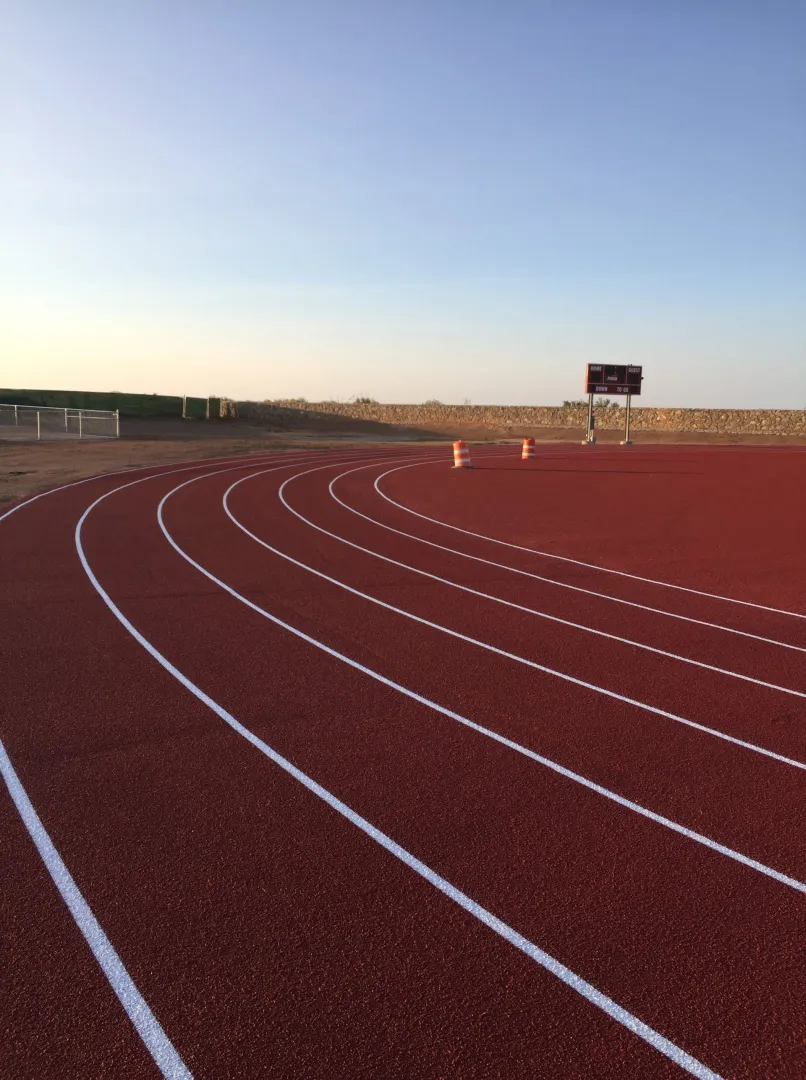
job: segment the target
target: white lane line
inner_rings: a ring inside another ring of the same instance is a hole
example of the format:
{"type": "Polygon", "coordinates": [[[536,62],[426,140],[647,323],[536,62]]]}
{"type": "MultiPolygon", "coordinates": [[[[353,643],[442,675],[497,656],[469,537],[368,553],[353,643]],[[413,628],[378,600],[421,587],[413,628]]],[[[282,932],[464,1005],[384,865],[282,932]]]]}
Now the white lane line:
{"type": "MultiPolygon", "coordinates": [[[[105,493],[87,508],[76,526],[75,541],[78,554],[85,572],[101,598],[118,620],[148,653],[183,686],[240,735],[303,786],[447,897],[577,993],[691,1075],[703,1080],[722,1080],[718,1074],[631,1013],[464,893],[294,765],[242,724],[180,671],[142,635],[126,617],[103,588],[88,563],[81,542],[81,529],[91,511],[111,493],[105,493]]],[[[238,596],[242,600],[278,625],[328,652],[333,652],[308,636],[238,596]]],[[[168,533],[160,516],[160,525],[173,547],[206,576],[237,596],[233,591],[197,564],[178,547],[168,533]]]]}
{"type": "MultiPolygon", "coordinates": [[[[65,903],[131,1021],[166,1080],[192,1080],[192,1076],[143,998],[58,853],[36,812],[3,746],[0,741],[0,769],[15,805],[65,903]]],[[[97,479],[133,472],[145,471],[146,467],[85,478],[39,494],[17,505],[0,517],[0,521],[17,510],[47,495],[97,479]]],[[[153,473],[123,486],[128,487],[149,480],[211,466],[198,462],[179,468],[153,473]]],[[[277,469],[297,466],[317,455],[305,451],[289,454],[277,469]]],[[[264,465],[267,459],[264,455],[247,455],[246,459],[224,471],[235,471],[252,466],[260,459],[264,465]]],[[[232,461],[238,459],[224,458],[216,461],[232,461]]],[[[274,453],[269,455],[269,460],[278,456],[274,453]]]]}
{"type": "MultiPolygon", "coordinates": [[[[200,469],[209,468],[211,464],[217,464],[222,461],[243,461],[245,465],[258,460],[266,461],[268,457],[283,456],[283,450],[267,450],[262,453],[235,455],[231,457],[215,458],[203,458],[199,461],[193,461],[184,469],[170,469],[171,465],[179,464],[179,461],[167,461],[161,464],[137,465],[131,469],[119,469],[106,473],[97,473],[93,476],[84,476],[79,480],[72,481],[68,484],[60,484],[15,504],[0,515],[0,522],[11,515],[48,495],[54,495],[71,487],[79,487],[83,484],[89,484],[95,480],[106,480],[111,476],[127,476],[134,472],[145,472],[150,469],[168,470],[162,472],[148,473],[152,476],[170,476],[175,472],[186,472],[192,469],[200,469]]],[[[318,451],[305,450],[290,450],[285,457],[310,457],[318,451]]],[[[324,453],[335,453],[335,451],[324,451],[324,453]]]]}
{"type": "MultiPolygon", "coordinates": [[[[417,615],[374,597],[289,556],[270,545],[248,529],[231,513],[228,503],[229,492],[244,482],[263,474],[259,472],[244,477],[229,488],[224,497],[224,508],[231,520],[245,533],[263,547],[318,577],[363,599],[418,623],[543,673],[670,720],[798,769],[806,770],[806,763],[796,760],[668,711],[551,668],[417,615]]],[[[307,474],[300,472],[281,485],[278,494],[284,506],[295,516],[315,530],[338,540],[342,539],[314,524],[288,504],[282,491],[289,481],[307,474]]],[[[306,472],[319,471],[315,469],[306,472]]]]}
{"type": "MultiPolygon", "coordinates": [[[[194,469],[207,467],[224,462],[235,462],[242,461],[244,465],[274,458],[297,458],[305,460],[323,455],[366,453],[366,447],[347,447],[343,449],[335,448],[324,450],[259,451],[248,454],[217,457],[197,460],[180,469],[170,467],[181,464],[179,461],[140,466],[96,474],[46,490],[17,503],[4,512],[0,514],[0,522],[25,507],[45,497],[98,480],[152,470],[162,470],[158,472],[150,472],[149,477],[156,477],[194,469]]],[[[406,447],[400,448],[412,453],[420,449],[425,450],[429,448],[406,447]]],[[[446,460],[449,453],[445,450],[446,460]]]]}
{"type": "MultiPolygon", "coordinates": [[[[779,692],[806,699],[806,693],[677,654],[611,633],[578,623],[532,608],[525,606],[439,576],[384,555],[372,549],[363,547],[337,534],[323,530],[328,535],[355,549],[391,564],[457,589],[528,614],[667,658],[779,692]]],[[[335,483],[344,477],[374,466],[363,465],[338,474],[329,484],[328,490],[333,500],[356,516],[391,532],[406,537],[410,535],[381,522],[347,505],[334,491],[335,483]]],[[[455,554],[452,549],[438,545],[430,545],[455,554]]],[[[308,519],[298,515],[303,520],[312,525],[308,519]]]]}
{"type": "Polygon", "coordinates": [[[163,1076],[168,1080],[192,1080],[192,1075],[149,1007],[75,882],[42,823],[12,765],[4,746],[0,740],[0,769],[12,799],[52,879],[104,974],[134,1027],[163,1076]]]}
{"type": "MultiPolygon", "coordinates": [[[[358,511],[342,502],[346,508],[381,527],[418,542],[459,556],[470,560],[528,578],[575,592],[681,621],[732,634],[805,654],[806,648],[786,642],[704,620],[664,610],[551,578],[467,553],[394,528],[358,511]]],[[[375,480],[374,487],[387,502],[393,502],[379,487],[380,481],[398,469],[391,469],[383,473],[375,480]]],[[[543,554],[527,548],[518,548],[533,554],[543,554]]],[[[402,506],[400,507],[417,516],[423,516],[402,506]]],[[[445,525],[445,527],[461,531],[458,527],[445,525]]],[[[407,468],[421,463],[417,462],[402,467],[407,468]]],[[[504,544],[503,540],[492,542],[504,544]]]]}
{"type": "MultiPolygon", "coordinates": [[[[159,503],[157,514],[160,527],[172,547],[192,566],[214,583],[255,612],[329,655],[405,696],[538,763],[625,808],[709,848],[798,891],[806,893],[806,884],[686,827],[610,790],[514,741],[401,685],[345,655],[283,621],[244,596],[193,559],[175,540],[165,525],[163,511],[165,504],[180,489],[206,476],[186,481],[167,493],[159,503]]],[[[305,570],[310,568],[275,549],[250,533],[233,518],[225,501],[234,484],[225,493],[224,508],[234,523],[264,547],[305,570]]]]}
{"type": "MultiPolygon", "coordinates": [[[[384,493],[379,486],[379,481],[384,477],[379,477],[375,484],[376,489],[383,499],[405,512],[429,522],[451,530],[496,544],[535,555],[638,581],[704,597],[801,619],[806,619],[806,613],[796,612],[725,596],[646,577],[523,546],[501,540],[447,523],[418,512],[396,501],[384,493]]],[[[389,472],[399,471],[411,466],[402,466],[389,472]]]]}

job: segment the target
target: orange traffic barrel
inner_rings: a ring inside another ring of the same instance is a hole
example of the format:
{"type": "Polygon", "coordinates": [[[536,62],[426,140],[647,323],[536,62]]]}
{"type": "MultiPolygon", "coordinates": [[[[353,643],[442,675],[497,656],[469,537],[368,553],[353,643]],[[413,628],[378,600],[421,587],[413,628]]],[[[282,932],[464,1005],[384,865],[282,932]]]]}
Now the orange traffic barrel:
{"type": "Polygon", "coordinates": [[[523,440],[521,460],[532,460],[536,459],[535,439],[530,437],[525,437],[523,440]]]}
{"type": "Polygon", "coordinates": [[[454,468],[472,468],[470,456],[467,444],[463,441],[457,441],[453,443],[454,464],[454,468]]]}

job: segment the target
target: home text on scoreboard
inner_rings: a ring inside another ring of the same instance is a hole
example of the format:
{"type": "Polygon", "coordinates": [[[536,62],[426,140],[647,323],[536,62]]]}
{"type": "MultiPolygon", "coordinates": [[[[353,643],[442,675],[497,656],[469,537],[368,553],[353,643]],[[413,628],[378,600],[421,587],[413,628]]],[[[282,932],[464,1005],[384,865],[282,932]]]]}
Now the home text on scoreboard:
{"type": "Polygon", "coordinates": [[[588,364],[586,370],[586,393],[591,394],[641,395],[642,366],[588,364]]]}

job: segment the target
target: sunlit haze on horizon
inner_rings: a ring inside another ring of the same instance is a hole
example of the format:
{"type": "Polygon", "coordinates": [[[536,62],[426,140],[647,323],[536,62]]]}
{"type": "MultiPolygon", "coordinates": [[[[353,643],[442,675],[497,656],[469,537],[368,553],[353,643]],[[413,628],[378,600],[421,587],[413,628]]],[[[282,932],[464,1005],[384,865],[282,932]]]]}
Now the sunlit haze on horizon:
{"type": "Polygon", "coordinates": [[[0,386],[321,399],[368,395],[382,401],[550,404],[582,396],[585,363],[644,364],[644,405],[806,408],[806,6],[796,1],[681,3],[663,0],[409,4],[299,0],[298,4],[6,0],[0,44],[0,227],[0,386]]]}

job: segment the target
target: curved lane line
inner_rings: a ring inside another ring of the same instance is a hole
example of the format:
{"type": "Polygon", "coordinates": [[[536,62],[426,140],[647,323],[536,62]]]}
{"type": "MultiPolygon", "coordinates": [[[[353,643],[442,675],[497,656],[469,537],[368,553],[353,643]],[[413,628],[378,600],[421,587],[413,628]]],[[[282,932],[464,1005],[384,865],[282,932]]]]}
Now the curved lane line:
{"type": "MultiPolygon", "coordinates": [[[[531,554],[564,562],[646,583],[693,594],[713,599],[806,620],[806,614],[773,607],[691,588],[642,576],[523,546],[484,535],[441,521],[418,512],[396,501],[382,491],[378,485],[383,476],[375,482],[376,491],[389,503],[408,513],[434,524],[489,542],[531,554]]],[[[394,472],[410,467],[406,465],[389,471],[394,472]]]]}
{"type": "MultiPolygon", "coordinates": [[[[691,665],[726,676],[755,684],[771,690],[806,699],[806,692],[796,690],[677,654],[611,633],[555,616],[537,609],[531,608],[444,578],[356,544],[329,531],[327,535],[332,536],[344,543],[384,561],[457,589],[511,608],[575,629],[650,652],[663,657],[691,665]]],[[[344,477],[374,466],[363,465],[358,468],[341,473],[330,482],[328,490],[334,501],[355,515],[384,529],[403,536],[410,535],[382,523],[351,507],[340,499],[333,490],[336,482],[344,477]]],[[[450,552],[450,547],[441,549],[450,552]]]]}
{"type": "MultiPolygon", "coordinates": [[[[335,500],[353,513],[381,527],[422,544],[459,556],[463,558],[548,584],[648,612],[758,641],[794,651],[806,653],[806,647],[799,646],[753,633],[668,611],[582,587],[487,559],[461,551],[395,528],[357,510],[341,500],[331,491],[335,500]]],[[[378,487],[381,480],[397,470],[393,469],[383,473],[376,479],[374,487],[386,501],[391,501],[378,487]]]]}
{"type": "MultiPolygon", "coordinates": [[[[681,724],[798,769],[806,770],[806,763],[788,757],[660,708],[586,681],[528,659],[429,620],[372,596],[297,560],[273,547],[251,532],[230,512],[227,501],[229,492],[240,484],[264,473],[258,472],[242,478],[230,487],[224,497],[224,509],[235,524],[255,541],[274,553],[336,586],[379,606],[455,638],[562,680],[681,724]]],[[[351,546],[360,547],[311,522],[288,504],[282,492],[286,484],[308,473],[318,471],[318,467],[295,475],[281,485],[278,494],[284,506],[294,515],[313,529],[351,546]]]]}
{"type": "MultiPolygon", "coordinates": [[[[86,508],[76,527],[75,538],[77,552],[88,578],[105,604],[123,626],[154,659],[192,694],[238,733],[302,785],[459,906],[587,1000],[698,1080],[723,1080],[718,1074],[625,1009],[454,886],[286,759],[235,718],[180,671],[139,632],[120,610],[100,583],[86,559],[81,540],[82,526],[93,509],[112,492],[106,492],[86,508]]],[[[166,495],[160,502],[158,512],[161,529],[175,550],[207,577],[279,626],[339,658],[344,659],[314,639],[253,604],[216,578],[193,560],[177,545],[164,526],[161,514],[164,503],[182,484],[166,495]]],[[[346,661],[385,682],[389,682],[352,661],[346,661]]],[[[425,701],[408,691],[410,697],[425,701]]],[[[124,485],[115,492],[132,485],[124,485]]]]}
{"type": "MultiPolygon", "coordinates": [[[[228,455],[197,460],[180,468],[171,468],[183,463],[179,461],[139,466],[92,475],[46,490],[15,503],[0,515],[0,523],[24,507],[45,497],[94,481],[150,470],[165,470],[151,473],[150,476],[171,475],[176,472],[189,471],[195,468],[202,468],[226,462],[234,462],[241,461],[245,465],[258,461],[279,457],[314,457],[320,454],[365,453],[366,447],[346,447],[342,450],[336,447],[322,451],[301,450],[275,451],[264,450],[252,454],[228,455]]],[[[414,453],[419,447],[404,447],[414,453]]],[[[446,461],[449,454],[446,450],[446,461]]]]}
{"type": "MultiPolygon", "coordinates": [[[[96,474],[46,490],[15,503],[0,515],[1,522],[24,507],[45,497],[78,486],[98,480],[145,471],[149,469],[167,469],[165,473],[156,473],[151,475],[172,475],[169,466],[179,464],[179,462],[137,466],[131,468],[96,474]]],[[[239,455],[230,458],[226,457],[205,459],[194,463],[187,468],[197,467],[201,468],[227,460],[238,460],[239,455]]],[[[262,456],[259,452],[253,455],[240,455],[245,464],[262,456]]],[[[183,470],[173,469],[177,472],[183,470]]]]}
{"type": "MultiPolygon", "coordinates": [[[[239,593],[200,564],[178,545],[164,524],[163,509],[169,498],[182,488],[200,479],[208,479],[207,475],[186,481],[167,493],[158,506],[157,516],[161,529],[173,548],[198,571],[252,610],[287,630],[331,656],[425,706],[513,750],[620,805],[647,818],[798,891],[806,893],[806,884],[689,828],[610,790],[514,741],[443,706],[369,668],[283,621],[239,593]]],[[[310,570],[318,576],[327,577],[272,547],[249,531],[234,518],[225,502],[225,511],[238,527],[263,547],[303,569],[310,570]]],[[[226,498],[235,484],[224,494],[226,498]]]]}
{"type": "MultiPolygon", "coordinates": [[[[26,791],[15,770],[2,742],[0,740],[0,770],[16,808],[49,873],[92,953],[141,1039],[166,1080],[193,1080],[192,1076],[143,997],[78,887],[36,812],[26,791]]],[[[45,496],[97,479],[144,470],[152,466],[145,466],[141,469],[126,470],[85,478],[41,493],[14,506],[0,517],[1,521],[17,510],[45,496]]],[[[149,475],[132,483],[207,467],[210,463],[195,463],[185,467],[149,475]]],[[[232,469],[250,467],[257,455],[248,455],[248,459],[232,469]]],[[[302,463],[298,460],[287,464],[292,467],[302,463]]],[[[303,461],[311,456],[303,453],[303,461]]],[[[222,458],[216,461],[233,460],[222,458]]]]}
{"type": "MultiPolygon", "coordinates": [[[[806,653],[806,648],[753,633],[668,611],[551,578],[454,549],[400,530],[393,530],[420,543],[456,554],[464,558],[507,571],[518,575],[580,593],[659,615],[698,625],[799,652],[806,653]]],[[[379,476],[376,480],[374,486],[379,495],[388,502],[393,502],[379,487],[380,481],[398,469],[391,469],[379,476]]],[[[391,529],[376,519],[367,517],[381,527],[391,529]]],[[[416,516],[423,516],[414,511],[401,506],[399,507],[416,516]]],[[[533,554],[542,554],[527,548],[518,548],[533,554]]],[[[458,527],[445,525],[445,527],[461,531],[458,527]]],[[[491,541],[504,545],[505,541],[491,541]]]]}
{"type": "MultiPolygon", "coordinates": [[[[158,506],[158,518],[165,536],[178,553],[209,579],[257,613],[288,630],[329,655],[427,707],[515,751],[629,810],[709,848],[800,892],[806,893],[806,884],[643,806],[541,755],[535,751],[433,701],[371,669],[284,622],[239,593],[194,560],[177,544],[164,525],[162,509],[168,498],[191,480],[168,493],[158,506]]],[[[266,549],[297,566],[335,583],[339,583],[276,549],[252,533],[233,517],[225,501],[224,508],[231,520],[248,535],[266,549]]],[[[347,585],[348,591],[362,595],[347,585]]],[[[232,489],[233,485],[225,494],[225,500],[232,489]]],[[[792,762],[802,768],[800,763],[792,762]]]]}
{"type": "Polygon", "coordinates": [[[12,799],[54,883],[105,976],[138,1034],[163,1076],[167,1080],[192,1080],[192,1075],[149,1007],[75,882],[42,823],[12,765],[4,746],[0,740],[0,769],[12,799]]]}

